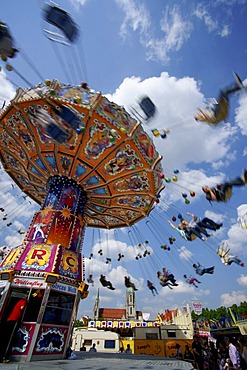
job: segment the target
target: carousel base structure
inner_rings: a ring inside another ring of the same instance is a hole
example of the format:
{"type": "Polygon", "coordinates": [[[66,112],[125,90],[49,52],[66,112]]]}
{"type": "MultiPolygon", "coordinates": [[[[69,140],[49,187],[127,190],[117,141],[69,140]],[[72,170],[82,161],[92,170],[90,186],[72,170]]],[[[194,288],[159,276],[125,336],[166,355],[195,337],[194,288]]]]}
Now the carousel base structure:
{"type": "MultiPolygon", "coordinates": [[[[1,323],[1,331],[10,316],[14,311],[20,300],[27,299],[27,303],[15,334],[15,338],[7,338],[12,347],[12,354],[11,359],[18,361],[30,361],[46,359],[59,359],[64,358],[69,342],[80,298],[86,298],[88,294],[88,285],[82,282],[80,284],[74,279],[57,274],[61,261],[58,257],[53,267],[54,272],[40,272],[22,271],[18,269],[22,261],[18,263],[15,270],[5,269],[6,263],[6,258],[1,265],[0,278],[1,276],[0,286],[3,290],[0,303],[1,323]]],[[[27,256],[26,261],[31,263],[32,257],[35,253],[40,255],[43,252],[43,258],[38,261],[42,264],[46,260],[52,259],[52,253],[56,256],[65,254],[67,250],[59,245],[35,245],[31,244],[26,246],[22,252],[22,257],[27,256]]],[[[12,250],[8,258],[12,259],[14,255],[18,255],[20,251],[21,247],[17,247],[12,250]]],[[[1,336],[0,342],[7,340],[1,336]]]]}
{"type": "Polygon", "coordinates": [[[84,225],[82,216],[86,198],[82,188],[73,181],[64,177],[54,176],[47,184],[48,189],[46,198],[41,208],[34,216],[22,244],[10,250],[7,255],[0,264],[0,286],[2,293],[0,304],[1,335],[0,342],[0,348],[12,348],[12,357],[18,361],[26,361],[46,359],[60,359],[64,357],[68,346],[80,299],[86,298],[88,294],[88,285],[83,282],[83,263],[80,251],[84,225]],[[14,316],[16,324],[9,330],[10,322],[14,316]],[[26,305],[22,308],[21,303],[26,300],[26,305]],[[6,332],[6,336],[1,334],[6,332]]]}

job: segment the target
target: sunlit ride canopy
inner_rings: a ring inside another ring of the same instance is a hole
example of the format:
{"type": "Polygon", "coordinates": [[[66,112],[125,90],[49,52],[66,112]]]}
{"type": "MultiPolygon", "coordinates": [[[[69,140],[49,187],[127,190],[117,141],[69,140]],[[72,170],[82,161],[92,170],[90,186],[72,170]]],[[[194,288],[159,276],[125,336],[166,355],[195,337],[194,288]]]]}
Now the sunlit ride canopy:
{"type": "Polygon", "coordinates": [[[152,141],[139,122],[130,116],[125,109],[111,102],[101,94],[90,90],[85,83],[80,86],[64,85],[55,81],[47,81],[36,86],[25,90],[19,88],[9,105],[0,114],[0,155],[4,168],[21,190],[39,204],[45,200],[47,180],[53,176],[65,176],[74,180],[83,187],[87,194],[87,201],[85,215],[86,226],[105,228],[115,228],[131,225],[149,214],[163,186],[161,178],[161,157],[156,150],[152,141]],[[80,133],[72,129],[68,141],[61,144],[49,137],[42,124],[35,117],[35,112],[42,110],[47,112],[58,127],[61,123],[55,114],[63,106],[68,107],[77,113],[81,120],[80,133]]]}

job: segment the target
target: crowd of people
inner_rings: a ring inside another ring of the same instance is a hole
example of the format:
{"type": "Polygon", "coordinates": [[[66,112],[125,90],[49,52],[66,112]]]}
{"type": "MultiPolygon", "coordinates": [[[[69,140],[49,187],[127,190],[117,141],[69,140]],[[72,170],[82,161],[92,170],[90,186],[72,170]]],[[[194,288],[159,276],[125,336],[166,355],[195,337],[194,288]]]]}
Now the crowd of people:
{"type": "Polygon", "coordinates": [[[189,361],[193,363],[195,369],[200,370],[247,370],[247,348],[246,343],[236,341],[234,338],[229,339],[228,336],[216,341],[216,343],[203,339],[199,336],[195,335],[193,339],[192,345],[190,350],[189,344],[185,345],[185,350],[183,354],[180,344],[176,343],[176,352],[173,357],[184,360],[189,361]]]}
{"type": "MultiPolygon", "coordinates": [[[[76,355],[75,351],[72,350],[71,346],[67,348],[66,354],[66,358],[70,360],[74,360],[77,359],[77,355],[76,355]]],[[[93,343],[91,347],[90,347],[88,352],[97,352],[96,343],[93,343]]],[[[84,343],[83,343],[80,349],[80,351],[86,352],[86,347],[84,343]]]]}
{"type": "MultiPolygon", "coordinates": [[[[243,337],[238,341],[233,338],[229,339],[227,336],[214,342],[203,338],[198,335],[194,335],[191,347],[187,343],[184,347],[184,351],[182,351],[180,343],[176,343],[175,347],[176,351],[172,356],[174,358],[191,362],[196,370],[247,370],[247,346],[246,339],[243,337]]],[[[119,349],[119,353],[125,354],[132,354],[132,350],[129,343],[125,350],[123,346],[119,349]]],[[[69,347],[66,354],[66,359],[76,359],[77,357],[70,347],[69,347]]],[[[89,352],[97,352],[96,345],[94,342],[92,346],[89,350],[89,352]]],[[[83,351],[87,351],[84,342],[80,350],[83,351]]]]}

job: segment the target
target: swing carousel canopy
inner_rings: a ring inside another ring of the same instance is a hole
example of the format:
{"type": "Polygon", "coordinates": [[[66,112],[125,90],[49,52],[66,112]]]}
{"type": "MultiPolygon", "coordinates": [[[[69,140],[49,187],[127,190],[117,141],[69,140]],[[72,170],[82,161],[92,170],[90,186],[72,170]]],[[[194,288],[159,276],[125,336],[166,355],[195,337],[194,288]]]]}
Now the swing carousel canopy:
{"type": "Polygon", "coordinates": [[[86,226],[105,228],[115,228],[131,225],[148,215],[163,187],[161,176],[162,172],[161,157],[156,150],[152,141],[137,120],[131,117],[125,109],[111,102],[101,94],[90,90],[86,87],[60,84],[56,81],[48,81],[37,86],[24,90],[19,88],[11,102],[0,114],[0,157],[6,171],[21,190],[39,204],[43,203],[46,193],[46,185],[49,178],[53,176],[65,176],[76,181],[87,192],[87,201],[85,213],[85,220],[86,226]],[[68,141],[60,143],[50,138],[42,123],[35,118],[35,111],[40,110],[46,111],[59,128],[60,122],[55,113],[63,106],[68,107],[78,114],[81,120],[81,131],[72,130],[68,141]]]}

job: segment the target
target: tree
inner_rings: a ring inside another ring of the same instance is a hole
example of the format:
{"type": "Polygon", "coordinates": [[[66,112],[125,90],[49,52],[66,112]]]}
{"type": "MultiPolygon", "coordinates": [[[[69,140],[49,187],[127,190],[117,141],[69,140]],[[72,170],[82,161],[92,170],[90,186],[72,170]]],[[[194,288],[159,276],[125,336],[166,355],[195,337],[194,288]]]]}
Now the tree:
{"type": "MultiPolygon", "coordinates": [[[[202,314],[199,316],[194,313],[194,311],[191,312],[192,318],[192,320],[197,320],[201,317],[202,318],[206,318],[210,320],[218,320],[221,318],[226,316],[229,317],[231,316],[229,312],[228,313],[228,308],[221,306],[215,310],[213,309],[203,308],[202,310],[202,314]]],[[[236,313],[238,316],[242,314],[247,314],[247,303],[245,300],[243,303],[242,301],[238,307],[235,303],[230,307],[233,313],[236,313]]]]}

